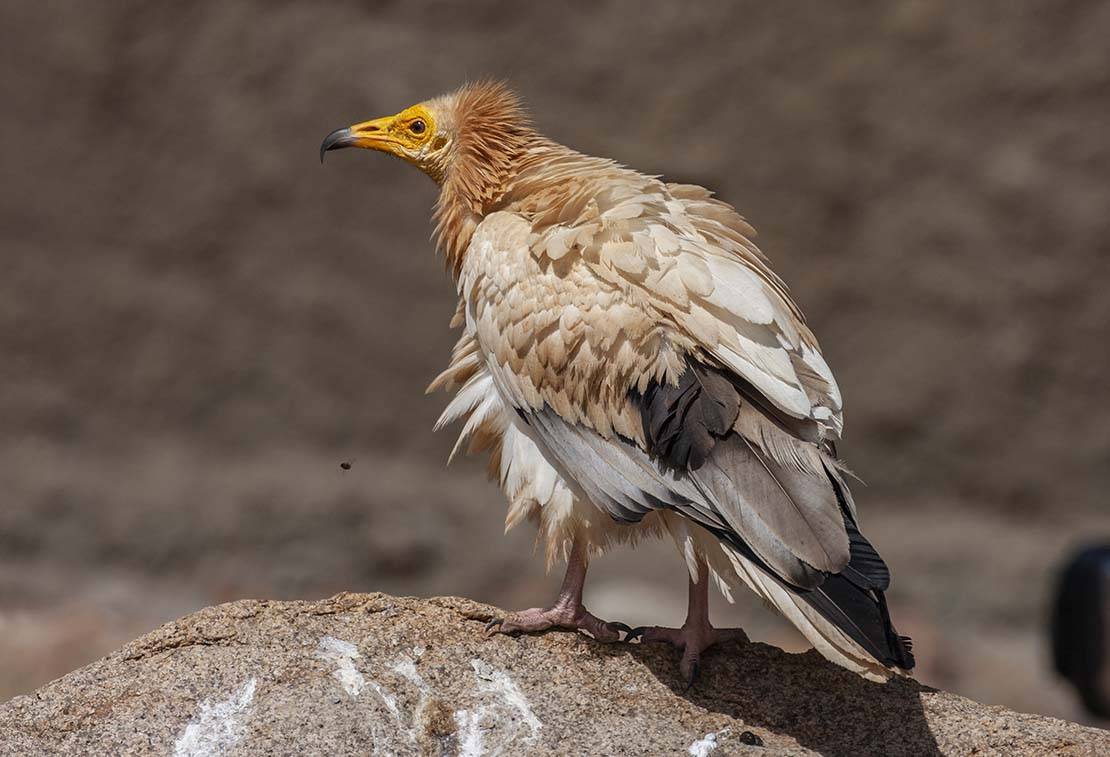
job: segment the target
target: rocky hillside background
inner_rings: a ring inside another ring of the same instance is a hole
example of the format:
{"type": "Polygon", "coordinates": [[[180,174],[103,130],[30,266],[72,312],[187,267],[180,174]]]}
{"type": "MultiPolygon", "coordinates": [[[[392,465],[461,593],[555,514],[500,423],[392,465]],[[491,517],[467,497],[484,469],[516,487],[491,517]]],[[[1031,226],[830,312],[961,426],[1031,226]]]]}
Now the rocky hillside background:
{"type": "MultiPolygon", "coordinates": [[[[359,152],[317,164],[318,141],[335,127],[389,112],[482,75],[510,78],[549,135],[583,150],[714,189],[755,222],[763,245],[804,306],[845,391],[848,426],[842,452],[868,485],[857,492],[866,527],[896,572],[891,602],[902,630],[916,637],[921,680],[992,703],[1078,718],[1071,696],[1048,674],[1043,630],[1053,573],[1071,547],[1110,535],[1110,415],[1105,398],[1110,267],[1110,6],[1097,2],[997,2],[726,3],[294,2],[57,4],[17,0],[0,6],[0,256],[0,699],[29,690],[172,617],[237,597],[317,597],[348,589],[468,595],[507,606],[534,606],[554,590],[523,531],[501,538],[502,503],[476,460],[443,469],[452,436],[430,432],[445,399],[422,394],[450,351],[451,287],[427,240],[434,186],[403,163],[359,152]]],[[[671,547],[660,544],[598,562],[588,598],[597,612],[628,622],[680,620],[684,605],[682,567],[671,547]]],[[[747,599],[716,614],[786,648],[800,648],[798,637],[747,599]]]]}

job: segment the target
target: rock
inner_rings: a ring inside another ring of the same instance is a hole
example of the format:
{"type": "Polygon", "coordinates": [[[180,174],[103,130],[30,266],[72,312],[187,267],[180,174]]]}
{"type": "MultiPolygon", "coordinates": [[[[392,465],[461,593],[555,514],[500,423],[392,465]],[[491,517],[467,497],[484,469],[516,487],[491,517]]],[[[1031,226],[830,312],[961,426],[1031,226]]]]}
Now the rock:
{"type": "Polygon", "coordinates": [[[471,755],[488,754],[724,755],[741,754],[1066,754],[1110,754],[1110,734],[1058,720],[987,706],[904,679],[882,685],[869,683],[824,661],[816,653],[788,654],[760,643],[732,643],[707,654],[701,680],[687,693],[677,671],[678,654],[666,647],[598,643],[573,633],[485,638],[482,624],[502,611],[460,598],[413,599],[377,594],[344,594],[318,602],[241,601],[206,609],[168,624],[100,660],[0,707],[0,752],[7,754],[341,755],[366,753],[471,755]]]}

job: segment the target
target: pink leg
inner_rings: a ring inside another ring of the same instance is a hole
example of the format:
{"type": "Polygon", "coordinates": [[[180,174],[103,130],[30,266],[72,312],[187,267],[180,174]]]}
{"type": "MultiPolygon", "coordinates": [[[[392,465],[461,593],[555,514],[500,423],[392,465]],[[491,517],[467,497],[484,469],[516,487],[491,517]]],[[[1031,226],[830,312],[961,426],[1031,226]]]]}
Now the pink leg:
{"type": "Polygon", "coordinates": [[[701,653],[716,643],[736,639],[747,641],[747,637],[742,629],[715,629],[709,621],[709,582],[708,569],[704,559],[699,559],[698,581],[690,579],[688,594],[688,614],[682,627],[677,629],[656,626],[636,628],[628,634],[626,641],[638,637],[643,643],[656,642],[669,643],[683,652],[679,671],[691,687],[699,674],[701,653]]]}
{"type": "Polygon", "coordinates": [[[620,632],[628,633],[631,629],[623,623],[605,622],[588,612],[581,601],[588,562],[585,547],[576,539],[572,545],[565,576],[556,602],[551,608],[534,608],[510,614],[504,618],[491,620],[486,627],[488,633],[516,634],[543,631],[553,628],[585,631],[599,641],[610,642],[620,641],[620,632]]]}

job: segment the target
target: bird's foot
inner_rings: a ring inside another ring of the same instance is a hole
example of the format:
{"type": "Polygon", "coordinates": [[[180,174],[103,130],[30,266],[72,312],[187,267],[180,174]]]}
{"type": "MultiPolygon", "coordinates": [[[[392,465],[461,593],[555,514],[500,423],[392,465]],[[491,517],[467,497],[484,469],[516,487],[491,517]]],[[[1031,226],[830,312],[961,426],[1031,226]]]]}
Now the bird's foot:
{"type": "Polygon", "coordinates": [[[603,621],[587,611],[582,604],[558,604],[551,608],[534,608],[510,614],[503,618],[494,618],[487,623],[486,630],[488,635],[499,633],[512,635],[536,632],[552,629],[561,629],[585,631],[598,641],[609,643],[621,640],[621,633],[628,634],[633,630],[624,623],[603,621]]]}
{"type": "Polygon", "coordinates": [[[671,628],[655,626],[641,627],[634,629],[626,635],[626,641],[638,639],[643,643],[668,643],[682,652],[680,672],[687,683],[687,691],[697,681],[701,668],[701,654],[716,643],[732,640],[749,641],[746,633],[741,629],[717,629],[708,624],[692,624],[688,623],[681,628],[671,628]]]}

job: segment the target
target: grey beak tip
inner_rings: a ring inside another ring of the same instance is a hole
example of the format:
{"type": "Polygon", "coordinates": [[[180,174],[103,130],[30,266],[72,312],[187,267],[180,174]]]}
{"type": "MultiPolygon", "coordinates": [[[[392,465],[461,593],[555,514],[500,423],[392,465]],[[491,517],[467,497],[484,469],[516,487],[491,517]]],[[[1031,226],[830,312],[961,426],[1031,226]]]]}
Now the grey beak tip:
{"type": "Polygon", "coordinates": [[[341,149],[350,146],[351,142],[351,133],[349,128],[341,128],[333,131],[327,135],[321,144],[320,149],[320,161],[323,163],[325,153],[330,150],[341,149]]]}

